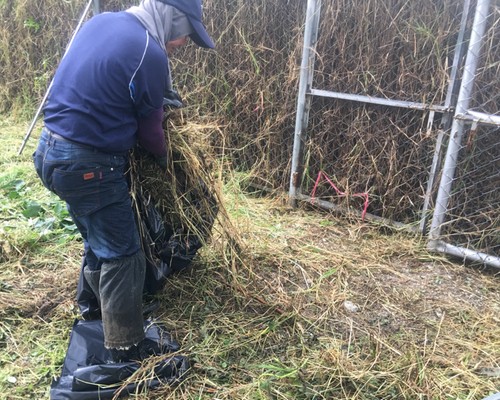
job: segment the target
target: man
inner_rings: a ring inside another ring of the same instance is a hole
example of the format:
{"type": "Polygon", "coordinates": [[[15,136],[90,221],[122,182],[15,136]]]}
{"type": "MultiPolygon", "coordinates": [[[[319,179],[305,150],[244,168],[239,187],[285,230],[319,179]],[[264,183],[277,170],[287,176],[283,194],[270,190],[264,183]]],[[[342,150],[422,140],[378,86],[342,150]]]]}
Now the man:
{"type": "Polygon", "coordinates": [[[142,0],[140,4],[123,12],[105,13],[95,16],[84,25],[58,67],[44,110],[44,125],[38,147],[34,155],[35,168],[45,186],[66,201],[68,209],[83,238],[86,264],[82,273],[97,298],[101,311],[105,344],[116,362],[141,359],[149,355],[143,327],[142,298],[145,269],[145,261],[135,220],[125,174],[128,152],[137,143],[151,153],[160,166],[166,167],[166,145],[162,126],[164,94],[172,90],[167,51],[185,44],[188,36],[199,46],[212,49],[214,45],[201,21],[201,0],[142,0]]]}

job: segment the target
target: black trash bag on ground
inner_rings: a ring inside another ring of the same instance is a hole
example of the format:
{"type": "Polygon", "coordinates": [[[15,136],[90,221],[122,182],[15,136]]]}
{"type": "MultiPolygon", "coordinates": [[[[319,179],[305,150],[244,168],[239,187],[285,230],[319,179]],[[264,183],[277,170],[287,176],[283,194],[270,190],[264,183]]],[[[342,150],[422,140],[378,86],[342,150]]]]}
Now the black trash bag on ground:
{"type": "Polygon", "coordinates": [[[88,321],[76,320],[70,336],[70,340],[62,371],[61,376],[52,383],[50,394],[50,400],[83,400],[112,399],[115,395],[125,396],[135,392],[139,388],[147,387],[150,389],[154,389],[163,384],[171,385],[181,381],[185,376],[190,366],[188,359],[181,355],[168,356],[168,354],[179,350],[179,346],[170,336],[163,326],[149,321],[145,321],[146,338],[158,343],[166,357],[157,363],[154,367],[154,373],[148,375],[149,378],[123,386],[125,381],[140,369],[140,363],[136,362],[112,363],[111,353],[103,346],[104,340],[101,320],[88,321]]]}

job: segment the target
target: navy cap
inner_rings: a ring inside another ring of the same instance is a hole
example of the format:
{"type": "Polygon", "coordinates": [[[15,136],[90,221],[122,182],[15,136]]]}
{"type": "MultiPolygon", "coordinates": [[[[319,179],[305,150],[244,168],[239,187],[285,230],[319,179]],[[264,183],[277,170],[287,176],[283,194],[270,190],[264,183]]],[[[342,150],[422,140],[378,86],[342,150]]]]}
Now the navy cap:
{"type": "Polygon", "coordinates": [[[186,15],[194,30],[194,31],[190,36],[193,41],[198,45],[205,48],[214,48],[215,44],[208,34],[204,25],[202,22],[202,9],[201,0],[157,0],[174,7],[186,15]]]}

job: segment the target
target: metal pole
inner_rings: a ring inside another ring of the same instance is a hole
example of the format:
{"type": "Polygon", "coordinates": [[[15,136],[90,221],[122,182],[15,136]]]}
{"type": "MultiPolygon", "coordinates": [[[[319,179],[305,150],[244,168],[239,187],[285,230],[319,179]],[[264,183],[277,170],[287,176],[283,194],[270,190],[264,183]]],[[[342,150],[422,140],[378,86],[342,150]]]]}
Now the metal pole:
{"type": "Polygon", "coordinates": [[[359,217],[360,219],[363,217],[367,220],[383,226],[391,227],[396,229],[403,230],[414,233],[415,233],[419,230],[415,226],[395,221],[368,213],[364,214],[360,211],[349,209],[347,207],[343,207],[333,203],[332,202],[314,198],[314,199],[310,196],[302,194],[297,194],[297,199],[301,200],[306,201],[319,207],[324,209],[340,213],[344,215],[353,215],[359,217]]]}
{"type": "Polygon", "coordinates": [[[307,129],[311,99],[307,94],[310,90],[312,85],[315,56],[315,47],[317,40],[320,16],[321,0],[308,0],[304,36],[304,41],[301,65],[296,115],[294,141],[292,159],[291,173],[289,195],[289,204],[296,207],[297,194],[301,193],[299,188],[301,177],[301,173],[303,132],[307,129]]]}
{"type": "Polygon", "coordinates": [[[495,268],[500,269],[500,257],[496,257],[485,253],[479,252],[465,248],[451,245],[440,240],[434,240],[434,250],[440,252],[448,254],[464,260],[467,259],[467,260],[479,263],[490,266],[495,268]]]}
{"type": "MultiPolygon", "coordinates": [[[[440,235],[440,231],[446,214],[451,193],[450,193],[454,177],[458,156],[460,149],[465,126],[464,121],[454,118],[451,130],[450,140],[447,151],[440,184],[436,201],[436,205],[429,234],[430,241],[428,245],[429,249],[435,250],[438,246],[437,241],[440,235]]],[[[465,114],[469,106],[483,36],[485,31],[489,7],[489,0],[478,0],[471,35],[461,86],[456,107],[455,116],[465,114]]]]}
{"type": "Polygon", "coordinates": [[[94,5],[93,14],[96,15],[100,13],[100,0],[94,0],[94,5]]]}
{"type": "MultiPolygon", "coordinates": [[[[49,94],[51,88],[53,84],[53,80],[52,79],[40,104],[29,128],[24,138],[20,148],[17,155],[21,155],[32,132],[49,94]]],[[[64,54],[62,58],[66,55],[72,44],[76,35],[80,28],[89,11],[91,5],[94,0],[89,0],[88,4],[84,10],[81,18],[67,46],[64,54]]]]}
{"type": "MultiPolygon", "coordinates": [[[[465,49],[465,33],[467,29],[467,25],[469,18],[470,0],[464,0],[464,3],[459,35],[457,39],[457,44],[455,49],[454,58],[450,75],[450,80],[445,101],[445,108],[449,109],[456,106],[459,79],[458,74],[465,49]]],[[[424,235],[428,219],[427,212],[429,206],[441,156],[444,135],[450,128],[452,120],[452,115],[449,111],[444,113],[440,129],[438,131],[433,159],[428,181],[421,215],[420,230],[424,235]]]]}
{"type": "Polygon", "coordinates": [[[398,100],[383,98],[372,96],[361,95],[337,92],[311,88],[306,93],[315,96],[344,100],[369,104],[382,105],[390,107],[394,107],[405,108],[415,110],[426,110],[445,113],[450,111],[448,107],[439,105],[421,103],[398,100]]]}

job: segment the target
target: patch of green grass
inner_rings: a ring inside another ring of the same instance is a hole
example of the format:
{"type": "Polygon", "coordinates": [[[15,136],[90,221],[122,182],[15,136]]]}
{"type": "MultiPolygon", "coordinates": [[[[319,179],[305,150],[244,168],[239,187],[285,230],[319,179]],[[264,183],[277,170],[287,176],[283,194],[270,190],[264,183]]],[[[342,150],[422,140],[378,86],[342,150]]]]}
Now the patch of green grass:
{"type": "Polygon", "coordinates": [[[4,122],[2,129],[2,148],[7,149],[0,160],[2,167],[0,171],[0,209],[1,215],[0,240],[8,242],[11,247],[15,247],[19,252],[23,253],[29,250],[34,251],[42,244],[49,242],[55,242],[61,244],[73,241],[77,236],[77,230],[71,219],[64,203],[44,188],[37,176],[31,161],[31,154],[37,141],[36,132],[21,156],[17,154],[21,141],[21,132],[20,125],[11,125],[4,122]]]}
{"type": "Polygon", "coordinates": [[[20,225],[28,227],[33,233],[38,234],[41,238],[53,236],[59,236],[72,241],[77,231],[63,202],[56,198],[56,196],[45,193],[45,188],[40,190],[40,187],[33,182],[30,186],[24,178],[30,179],[33,172],[25,169],[21,169],[17,171],[9,171],[6,173],[0,173],[0,192],[3,196],[0,199],[0,209],[2,213],[5,231],[10,231],[19,229],[20,225]]]}

